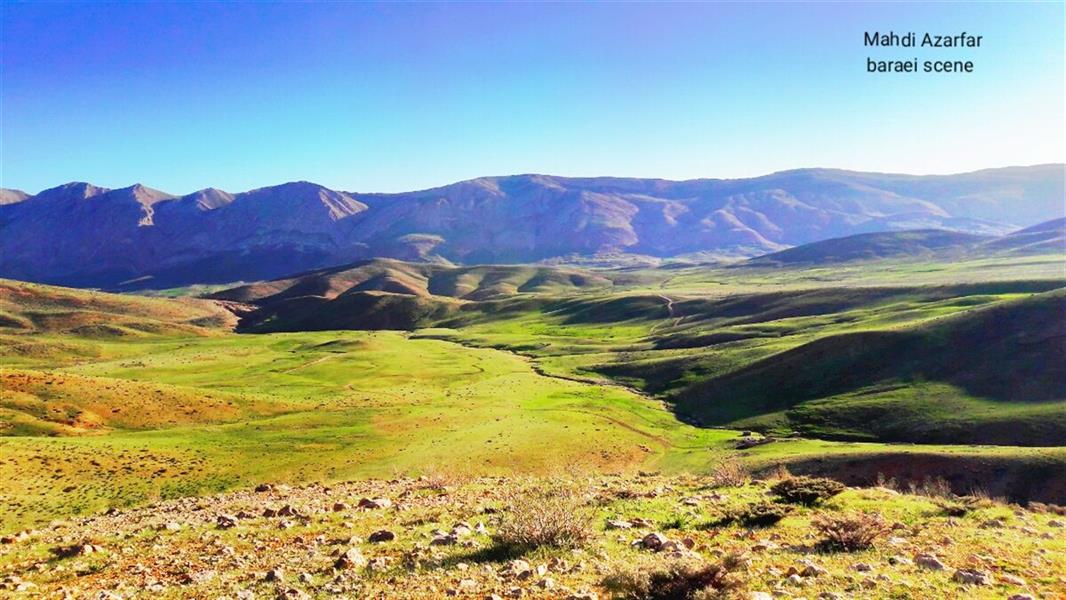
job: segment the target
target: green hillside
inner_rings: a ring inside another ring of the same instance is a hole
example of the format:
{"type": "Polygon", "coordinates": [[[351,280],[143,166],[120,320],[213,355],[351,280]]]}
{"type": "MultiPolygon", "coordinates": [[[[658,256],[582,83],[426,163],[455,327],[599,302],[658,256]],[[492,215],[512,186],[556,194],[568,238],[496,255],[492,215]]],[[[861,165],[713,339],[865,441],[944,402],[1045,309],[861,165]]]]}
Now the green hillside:
{"type": "Polygon", "coordinates": [[[831,335],[767,357],[738,370],[693,385],[676,394],[677,409],[680,415],[708,424],[795,429],[805,434],[839,438],[941,443],[1009,443],[1038,446],[1055,445],[1066,438],[1066,291],[1058,290],[988,306],[908,328],[896,330],[877,330],[831,335]]]}
{"type": "Polygon", "coordinates": [[[820,264],[905,257],[919,259],[937,256],[943,258],[952,254],[963,254],[977,244],[992,238],[978,235],[936,229],[868,233],[814,242],[748,260],[748,265],[820,264]]]}

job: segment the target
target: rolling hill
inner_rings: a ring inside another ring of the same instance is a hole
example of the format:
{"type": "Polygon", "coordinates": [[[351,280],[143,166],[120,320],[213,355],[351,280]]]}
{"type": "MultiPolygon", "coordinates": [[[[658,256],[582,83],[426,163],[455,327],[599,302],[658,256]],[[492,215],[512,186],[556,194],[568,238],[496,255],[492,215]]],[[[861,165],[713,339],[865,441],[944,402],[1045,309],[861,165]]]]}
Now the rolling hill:
{"type": "Polygon", "coordinates": [[[1002,253],[1066,252],[1066,218],[1060,218],[1035,225],[989,241],[981,245],[981,249],[989,252],[1002,253]]]}
{"type": "Polygon", "coordinates": [[[826,336],[757,361],[742,368],[693,384],[675,395],[678,414],[708,425],[794,429],[806,434],[837,438],[939,443],[1012,443],[1035,446],[1060,444],[1066,435],[1066,290],[1059,289],[976,309],[907,328],[867,331],[826,336]]]}
{"type": "Polygon", "coordinates": [[[985,236],[938,229],[891,231],[859,234],[810,243],[750,259],[741,266],[784,266],[830,264],[857,261],[888,259],[943,260],[996,256],[1053,253],[1066,253],[1066,217],[1048,221],[1001,236],[985,236]]]}
{"type": "Polygon", "coordinates": [[[915,258],[925,258],[965,253],[979,243],[993,238],[943,230],[907,230],[909,231],[869,233],[815,242],[751,259],[746,264],[759,265],[819,264],[904,257],[915,258]]]}
{"type": "Polygon", "coordinates": [[[444,320],[458,311],[465,301],[482,301],[522,294],[566,294],[608,289],[613,281],[603,276],[574,269],[537,266],[509,266],[505,265],[458,267],[377,259],[307,273],[287,278],[242,286],[209,295],[213,299],[257,305],[257,310],[243,315],[240,326],[241,331],[286,331],[348,329],[414,329],[444,320]]]}
{"type": "Polygon", "coordinates": [[[179,335],[211,335],[219,329],[231,328],[236,320],[232,312],[222,307],[218,302],[189,298],[170,300],[129,295],[118,295],[0,279],[0,334],[14,334],[30,339],[32,335],[49,334],[62,334],[86,337],[133,337],[164,334],[179,335]]]}
{"type": "Polygon", "coordinates": [[[387,194],[341,192],[303,181],[236,193],[209,188],[179,197],[138,185],[111,191],[85,183],[70,183],[26,197],[15,191],[5,192],[0,209],[0,276],[24,280],[113,289],[161,288],[192,284],[258,280],[375,257],[454,263],[528,263],[560,257],[586,257],[606,254],[669,257],[696,254],[716,256],[753,256],[821,240],[868,232],[934,228],[981,235],[997,235],[1062,216],[1063,164],[988,170],[949,176],[911,176],[814,169],[787,171],[750,179],[671,181],[654,179],[578,178],[531,175],[481,178],[418,192],[387,194]]]}

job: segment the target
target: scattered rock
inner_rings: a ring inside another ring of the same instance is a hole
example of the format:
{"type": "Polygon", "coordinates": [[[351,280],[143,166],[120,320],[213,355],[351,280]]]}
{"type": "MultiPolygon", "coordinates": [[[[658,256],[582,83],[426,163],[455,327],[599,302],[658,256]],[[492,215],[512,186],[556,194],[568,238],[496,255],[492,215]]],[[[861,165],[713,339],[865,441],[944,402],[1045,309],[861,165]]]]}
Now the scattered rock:
{"type": "Polygon", "coordinates": [[[24,531],[21,531],[17,533],[12,535],[6,535],[0,538],[0,544],[13,544],[17,542],[22,541],[30,537],[28,532],[24,531]]]}
{"type": "Polygon", "coordinates": [[[390,500],[386,498],[370,498],[364,497],[358,502],[358,507],[364,509],[381,509],[390,507],[392,504],[390,500]]]}
{"type": "Polygon", "coordinates": [[[643,548],[658,552],[668,540],[662,533],[654,532],[647,535],[640,540],[639,543],[643,548]]]}
{"type": "Polygon", "coordinates": [[[277,582],[281,582],[285,580],[285,575],[284,570],[279,567],[276,567],[266,572],[264,579],[267,581],[277,582]]]}
{"type": "Polygon", "coordinates": [[[613,520],[608,520],[606,524],[606,528],[610,530],[629,529],[633,527],[633,525],[631,522],[624,520],[617,519],[613,520]]]}
{"type": "Polygon", "coordinates": [[[968,585],[975,585],[982,586],[990,584],[990,577],[985,573],[971,569],[957,569],[952,576],[953,581],[968,585]]]}
{"type": "Polygon", "coordinates": [[[379,530],[370,534],[368,541],[372,543],[379,543],[393,541],[396,539],[396,534],[388,530],[379,530]]]}
{"type": "Polygon", "coordinates": [[[1028,583],[1023,579],[1014,575],[1010,574],[999,574],[997,577],[999,580],[1007,584],[1018,586],[1024,586],[1028,583]]]}
{"type": "Polygon", "coordinates": [[[744,437],[736,442],[735,448],[741,450],[748,449],[762,445],[768,444],[776,441],[775,438],[769,437],[744,437]]]}
{"type": "Polygon", "coordinates": [[[89,543],[66,546],[55,547],[50,550],[54,555],[60,558],[89,555],[96,553],[103,552],[103,547],[89,543]]]}
{"type": "Polygon", "coordinates": [[[815,564],[811,563],[807,563],[804,569],[799,573],[803,577],[816,577],[828,574],[828,571],[824,568],[815,564]]]}
{"type": "Polygon", "coordinates": [[[334,566],[339,569],[345,569],[358,568],[366,566],[368,562],[359,549],[355,547],[347,549],[335,562],[334,566]]]}
{"type": "Polygon", "coordinates": [[[505,569],[505,575],[516,578],[524,578],[521,576],[532,573],[531,565],[526,560],[517,559],[510,562],[505,569]]]}
{"type": "Polygon", "coordinates": [[[914,559],[914,563],[923,568],[931,570],[943,570],[947,567],[935,556],[936,555],[925,553],[915,555],[914,559]]]}
{"type": "Polygon", "coordinates": [[[281,509],[277,511],[277,515],[280,516],[299,517],[303,516],[298,510],[290,505],[284,505],[281,509]]]}
{"type": "Polygon", "coordinates": [[[238,521],[237,517],[232,515],[222,514],[217,517],[216,522],[217,527],[221,529],[228,529],[236,526],[238,521]]]}

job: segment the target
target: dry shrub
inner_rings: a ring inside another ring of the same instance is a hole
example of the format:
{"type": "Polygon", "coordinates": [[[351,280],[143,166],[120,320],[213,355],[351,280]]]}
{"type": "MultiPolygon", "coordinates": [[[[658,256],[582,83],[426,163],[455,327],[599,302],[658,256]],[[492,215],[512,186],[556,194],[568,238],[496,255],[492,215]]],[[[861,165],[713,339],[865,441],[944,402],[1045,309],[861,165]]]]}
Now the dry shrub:
{"type": "Polygon", "coordinates": [[[1009,503],[1008,499],[1003,496],[993,496],[986,488],[980,487],[974,487],[966,497],[974,498],[977,501],[981,503],[983,507],[988,507],[996,505],[1005,505],[1009,503]]]}
{"type": "Polygon", "coordinates": [[[785,465],[778,464],[773,467],[761,472],[760,475],[760,479],[767,481],[779,481],[793,478],[793,475],[785,465]]]}
{"type": "Polygon", "coordinates": [[[583,546],[592,536],[592,513],[584,500],[584,494],[572,484],[556,484],[536,489],[529,488],[510,492],[505,495],[506,512],[493,538],[498,545],[514,549],[529,550],[545,546],[574,548],[583,546]]]}
{"type": "Polygon", "coordinates": [[[615,597],[627,600],[708,600],[733,597],[741,597],[746,587],[746,579],[743,574],[749,559],[744,555],[730,554],[717,563],[709,563],[698,557],[685,558],[640,565],[629,563],[615,567],[602,583],[615,597]]]}
{"type": "Polygon", "coordinates": [[[892,490],[897,492],[902,491],[899,486],[898,481],[894,478],[888,478],[882,473],[878,471],[875,486],[881,488],[892,490]]]}
{"type": "Polygon", "coordinates": [[[436,468],[431,468],[418,479],[418,488],[439,491],[443,491],[457,486],[464,482],[465,477],[453,471],[447,471],[436,468]]]}
{"type": "Polygon", "coordinates": [[[840,493],[847,487],[833,479],[799,476],[781,480],[770,488],[771,493],[779,497],[782,501],[793,504],[801,504],[807,506],[813,506],[840,493]]]}
{"type": "Polygon", "coordinates": [[[871,547],[876,539],[886,534],[891,530],[891,526],[880,516],[876,514],[863,512],[856,512],[847,514],[835,515],[818,515],[812,521],[812,526],[819,531],[822,537],[821,545],[826,549],[850,552],[863,550],[871,547]]]}
{"type": "Polygon", "coordinates": [[[921,483],[911,482],[907,483],[911,494],[920,495],[933,498],[951,498],[953,495],[950,483],[945,479],[941,477],[933,477],[927,476],[921,483]]]}
{"type": "Polygon", "coordinates": [[[961,517],[975,510],[995,506],[995,501],[987,497],[975,496],[962,496],[958,497],[935,498],[934,502],[946,516],[955,517],[961,517]]]}
{"type": "Polygon", "coordinates": [[[750,472],[736,458],[726,458],[719,462],[712,471],[709,477],[709,487],[738,487],[743,486],[750,482],[751,478],[750,472]]]}

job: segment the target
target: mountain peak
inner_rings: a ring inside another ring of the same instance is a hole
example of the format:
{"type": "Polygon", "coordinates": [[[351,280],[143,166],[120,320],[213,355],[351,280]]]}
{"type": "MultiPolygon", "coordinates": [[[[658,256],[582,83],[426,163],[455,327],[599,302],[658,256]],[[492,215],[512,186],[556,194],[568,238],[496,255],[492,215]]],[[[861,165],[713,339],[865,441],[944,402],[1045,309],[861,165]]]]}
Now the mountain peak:
{"type": "Polygon", "coordinates": [[[205,211],[217,209],[230,203],[235,199],[234,194],[213,187],[209,187],[192,193],[182,197],[181,200],[185,202],[193,202],[199,210],[205,211]]]}
{"type": "Polygon", "coordinates": [[[0,205],[16,204],[25,200],[31,196],[24,191],[16,189],[0,188],[0,205]]]}
{"type": "Polygon", "coordinates": [[[111,191],[109,188],[99,187],[86,182],[79,182],[75,181],[51,188],[45,190],[32,197],[32,201],[43,200],[56,200],[60,201],[77,200],[83,200],[104,194],[111,191]]]}
{"type": "Polygon", "coordinates": [[[122,195],[131,197],[141,205],[148,206],[164,200],[174,199],[176,196],[137,183],[131,186],[112,191],[109,195],[122,195]]]}
{"type": "MultiPolygon", "coordinates": [[[[750,256],[833,238],[902,229],[945,229],[959,232],[999,234],[1064,215],[1062,167],[990,170],[976,174],[930,177],[809,169],[745,179],[670,180],[604,177],[568,177],[532,174],[477,178],[434,189],[392,194],[350,194],[300,180],[232,195],[209,188],[178,199],[140,184],[112,192],[81,182],[59,187],[0,211],[5,235],[0,237],[0,276],[107,286],[150,274],[153,286],[268,278],[373,257],[422,257],[430,254],[457,263],[529,263],[561,257],[624,253],[664,258],[691,255],[750,256]]],[[[912,234],[849,239],[825,250],[829,257],[882,255],[894,252],[941,252],[941,246],[971,245],[946,233],[912,234]]],[[[1060,248],[1057,234],[1036,232],[1013,238],[1010,243],[1025,252],[1060,248]]]]}
{"type": "Polygon", "coordinates": [[[253,200],[260,207],[267,206],[288,211],[302,209],[320,205],[325,206],[330,221],[337,221],[366,210],[367,206],[347,193],[333,190],[312,182],[304,181],[295,181],[256,189],[236,196],[239,202],[245,199],[253,200]]]}

